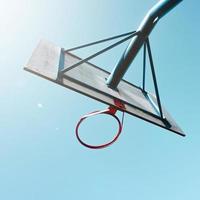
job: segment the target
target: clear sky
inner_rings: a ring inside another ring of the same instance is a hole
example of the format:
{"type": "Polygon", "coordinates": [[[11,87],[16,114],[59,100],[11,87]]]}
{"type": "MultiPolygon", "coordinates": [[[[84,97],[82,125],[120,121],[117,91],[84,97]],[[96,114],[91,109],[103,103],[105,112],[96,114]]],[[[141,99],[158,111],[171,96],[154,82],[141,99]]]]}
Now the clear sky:
{"type": "MultiPolygon", "coordinates": [[[[46,38],[62,47],[67,48],[106,37],[130,31],[135,30],[149,8],[155,4],[157,0],[64,0],[51,1],[47,0],[0,0],[0,200],[62,200],[66,199],[75,200],[84,199],[89,200],[112,199],[119,200],[126,199],[149,200],[177,200],[200,199],[200,128],[199,124],[200,120],[200,84],[200,60],[199,54],[200,50],[200,16],[199,12],[200,2],[192,0],[184,1],[158,23],[150,38],[159,85],[160,94],[162,102],[188,136],[184,138],[131,116],[126,115],[123,133],[115,144],[106,149],[96,151],[84,148],[76,140],[74,130],[80,116],[93,110],[106,108],[107,106],[41,78],[24,71],[23,68],[27,62],[33,50],[41,38],[46,38]]],[[[84,130],[88,135],[88,139],[93,142],[104,140],[103,134],[105,129],[112,134],[114,122],[108,118],[102,118],[87,123],[84,130]]],[[[94,63],[111,71],[126,46],[122,46],[111,52],[94,60],[94,63]]],[[[142,65],[140,54],[124,78],[130,81],[137,82],[141,76],[140,71],[142,65]]],[[[77,53],[83,57],[97,48],[91,48],[77,53]]]]}

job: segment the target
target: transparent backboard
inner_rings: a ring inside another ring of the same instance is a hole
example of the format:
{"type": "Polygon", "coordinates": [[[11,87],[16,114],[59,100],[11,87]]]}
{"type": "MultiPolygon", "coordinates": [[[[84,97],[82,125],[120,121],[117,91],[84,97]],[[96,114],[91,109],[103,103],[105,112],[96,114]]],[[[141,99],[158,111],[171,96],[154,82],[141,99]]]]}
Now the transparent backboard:
{"type": "Polygon", "coordinates": [[[76,67],[64,73],[60,73],[62,69],[66,69],[70,67],[82,59],[68,52],[64,51],[64,49],[53,44],[45,40],[41,40],[39,44],[34,51],[30,59],[24,69],[35,74],[52,81],[65,87],[73,90],[97,100],[106,104],[115,106],[115,100],[118,99],[123,103],[125,108],[124,111],[130,114],[166,129],[167,129],[183,136],[185,134],[172,118],[166,110],[162,107],[164,117],[164,121],[159,115],[159,112],[156,99],[153,94],[145,93],[138,87],[124,80],[120,82],[116,90],[109,88],[106,84],[106,80],[110,73],[88,62],[83,63],[76,67]]]}

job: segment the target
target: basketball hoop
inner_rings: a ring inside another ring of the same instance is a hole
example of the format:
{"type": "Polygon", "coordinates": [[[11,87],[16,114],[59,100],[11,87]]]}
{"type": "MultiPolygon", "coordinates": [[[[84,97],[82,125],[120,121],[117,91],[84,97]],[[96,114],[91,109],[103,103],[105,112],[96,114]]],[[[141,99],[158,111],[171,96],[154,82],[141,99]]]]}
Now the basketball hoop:
{"type": "MultiPolygon", "coordinates": [[[[122,131],[124,118],[124,111],[122,115],[122,119],[120,122],[120,119],[115,115],[118,109],[117,107],[110,106],[106,109],[101,111],[95,111],[85,115],[82,117],[80,119],[76,126],[75,133],[76,131],[76,136],[79,142],[84,146],[88,148],[95,149],[101,149],[109,146],[115,142],[116,142],[122,131]],[[110,115],[112,117],[118,122],[118,129],[113,139],[110,141],[106,143],[98,145],[92,145],[85,142],[80,138],[79,133],[79,128],[82,122],[86,119],[90,117],[91,117],[102,114],[109,115],[110,115]]],[[[122,109],[121,105],[120,103],[120,106],[122,109]]],[[[117,104],[115,105],[117,106],[117,104]]]]}

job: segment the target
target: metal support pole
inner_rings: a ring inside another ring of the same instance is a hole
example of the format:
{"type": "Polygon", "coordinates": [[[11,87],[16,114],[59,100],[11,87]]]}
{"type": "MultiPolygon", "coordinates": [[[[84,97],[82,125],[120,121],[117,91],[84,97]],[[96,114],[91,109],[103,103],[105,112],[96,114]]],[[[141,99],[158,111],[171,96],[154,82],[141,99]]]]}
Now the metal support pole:
{"type": "Polygon", "coordinates": [[[183,0],[161,0],[153,7],[152,7],[145,17],[137,30],[139,33],[136,37],[132,39],[124,53],[116,66],[108,78],[107,83],[108,87],[113,88],[111,89],[116,89],[121,79],[122,79],[128,68],[134,59],[146,40],[156,24],[161,17],[163,16],[182,1],[183,0]]]}

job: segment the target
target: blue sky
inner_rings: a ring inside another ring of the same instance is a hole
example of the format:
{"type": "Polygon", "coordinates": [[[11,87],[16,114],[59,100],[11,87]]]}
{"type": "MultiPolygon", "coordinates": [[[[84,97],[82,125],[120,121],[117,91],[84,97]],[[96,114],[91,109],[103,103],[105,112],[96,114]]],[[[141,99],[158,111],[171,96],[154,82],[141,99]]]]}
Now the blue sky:
{"type": "MultiPolygon", "coordinates": [[[[40,39],[45,38],[63,47],[67,48],[106,37],[130,31],[135,30],[149,8],[158,1],[152,0],[129,0],[125,1],[103,0],[78,0],[68,1],[60,0],[54,1],[40,0],[0,0],[0,7],[0,71],[0,198],[4,200],[37,200],[70,199],[74,200],[83,199],[112,199],[119,200],[124,199],[151,200],[177,200],[200,199],[200,177],[199,173],[200,163],[200,129],[199,125],[200,115],[199,76],[200,72],[199,63],[200,41],[198,37],[200,33],[199,23],[200,19],[199,9],[200,3],[196,1],[184,1],[158,23],[150,38],[159,85],[160,94],[162,102],[186,133],[187,137],[183,138],[131,116],[126,115],[123,133],[115,144],[106,149],[96,151],[84,148],[77,142],[74,132],[75,125],[80,116],[93,110],[106,108],[107,106],[74,92],[61,87],[24,71],[23,68],[40,39]]],[[[85,128],[85,132],[91,137],[91,141],[102,140],[103,128],[112,132],[114,123],[106,117],[89,122],[85,128]],[[95,133],[93,127],[88,126],[95,124],[95,133]]],[[[109,53],[94,59],[94,63],[111,71],[126,45],[122,45],[109,53]]],[[[126,80],[138,82],[140,76],[141,62],[140,53],[126,75],[126,80]]],[[[95,49],[90,49],[78,52],[83,58],[95,49]]]]}

